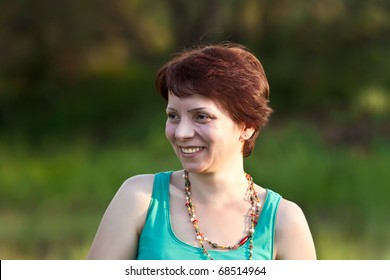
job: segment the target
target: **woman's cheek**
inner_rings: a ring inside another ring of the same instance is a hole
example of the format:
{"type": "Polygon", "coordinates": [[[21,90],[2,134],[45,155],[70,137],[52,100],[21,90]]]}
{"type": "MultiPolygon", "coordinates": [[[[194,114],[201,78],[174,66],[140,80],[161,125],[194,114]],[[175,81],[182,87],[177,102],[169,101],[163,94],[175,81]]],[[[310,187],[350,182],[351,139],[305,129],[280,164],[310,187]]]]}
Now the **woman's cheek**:
{"type": "Polygon", "coordinates": [[[175,130],[173,125],[167,122],[165,129],[165,133],[166,137],[169,141],[173,141],[174,139],[175,130]]]}

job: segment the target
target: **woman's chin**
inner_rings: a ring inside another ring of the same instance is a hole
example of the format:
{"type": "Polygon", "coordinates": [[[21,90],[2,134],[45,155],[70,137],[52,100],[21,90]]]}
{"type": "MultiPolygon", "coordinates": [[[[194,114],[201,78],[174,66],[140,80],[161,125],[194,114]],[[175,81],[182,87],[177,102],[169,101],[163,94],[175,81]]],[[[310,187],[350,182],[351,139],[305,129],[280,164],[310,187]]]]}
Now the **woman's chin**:
{"type": "Polygon", "coordinates": [[[203,166],[199,164],[191,164],[182,162],[182,165],[183,169],[184,169],[191,173],[200,173],[206,170],[205,166],[203,166]]]}

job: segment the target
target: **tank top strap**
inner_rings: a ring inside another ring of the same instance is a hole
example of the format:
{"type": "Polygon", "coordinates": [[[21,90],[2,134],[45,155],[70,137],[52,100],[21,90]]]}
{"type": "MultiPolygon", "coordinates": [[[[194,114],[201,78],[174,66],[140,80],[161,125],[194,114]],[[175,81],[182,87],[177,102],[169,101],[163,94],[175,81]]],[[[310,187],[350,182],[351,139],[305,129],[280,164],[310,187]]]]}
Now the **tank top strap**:
{"type": "Polygon", "coordinates": [[[269,221],[273,227],[275,223],[278,206],[280,202],[281,198],[281,196],[277,193],[269,189],[266,189],[267,193],[262,212],[260,218],[269,221]]]}
{"type": "Polygon", "coordinates": [[[259,247],[263,248],[257,252],[262,254],[261,258],[269,259],[273,259],[274,250],[275,232],[276,219],[278,207],[281,199],[281,197],[278,193],[266,188],[267,192],[265,200],[263,204],[263,208],[259,218],[255,233],[254,238],[255,247],[259,247]]]}
{"type": "Polygon", "coordinates": [[[154,179],[152,196],[152,200],[156,200],[160,203],[162,203],[163,204],[159,206],[161,207],[162,205],[163,209],[167,209],[169,200],[169,195],[170,177],[173,171],[165,171],[167,172],[162,172],[156,173],[154,179]]]}

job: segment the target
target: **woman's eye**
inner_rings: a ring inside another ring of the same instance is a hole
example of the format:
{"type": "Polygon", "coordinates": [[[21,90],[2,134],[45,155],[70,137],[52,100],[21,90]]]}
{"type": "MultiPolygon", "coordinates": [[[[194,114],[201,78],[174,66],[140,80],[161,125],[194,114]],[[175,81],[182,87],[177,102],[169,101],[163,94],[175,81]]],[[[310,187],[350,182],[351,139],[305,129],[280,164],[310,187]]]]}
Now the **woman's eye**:
{"type": "Polygon", "coordinates": [[[167,113],[167,115],[168,119],[173,120],[178,119],[178,116],[176,114],[172,113],[167,113]]]}
{"type": "Polygon", "coordinates": [[[201,122],[207,122],[211,119],[210,116],[209,116],[205,114],[198,114],[197,116],[196,114],[196,119],[201,122]]]}

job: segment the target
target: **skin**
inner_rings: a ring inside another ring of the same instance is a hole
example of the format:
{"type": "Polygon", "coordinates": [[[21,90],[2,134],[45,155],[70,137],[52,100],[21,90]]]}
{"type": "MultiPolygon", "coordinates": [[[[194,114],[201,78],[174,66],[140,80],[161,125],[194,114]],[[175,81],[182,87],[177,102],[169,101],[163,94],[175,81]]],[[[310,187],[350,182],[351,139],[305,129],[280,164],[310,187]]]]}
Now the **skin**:
{"type": "MultiPolygon", "coordinates": [[[[244,174],[242,150],[244,142],[254,133],[253,129],[233,122],[228,113],[210,99],[197,95],[181,99],[170,93],[167,108],[167,120],[165,133],[182,165],[189,173],[192,189],[191,193],[195,206],[200,229],[209,239],[219,244],[230,245],[235,244],[248,233],[249,218],[247,214],[250,207],[246,190],[248,184],[244,174]]],[[[145,221],[151,197],[154,175],[147,174],[133,177],[124,182],[111,202],[104,215],[88,255],[88,259],[136,259],[139,238],[145,221]]],[[[282,198],[280,203],[276,219],[274,259],[317,259],[311,234],[305,217],[301,209],[294,203],[282,198]]],[[[171,222],[175,235],[185,243],[199,247],[195,237],[194,228],[188,217],[188,212],[184,205],[185,197],[184,192],[183,169],[171,174],[170,194],[171,222]]],[[[266,190],[255,184],[261,203],[265,200],[266,190]]]]}

